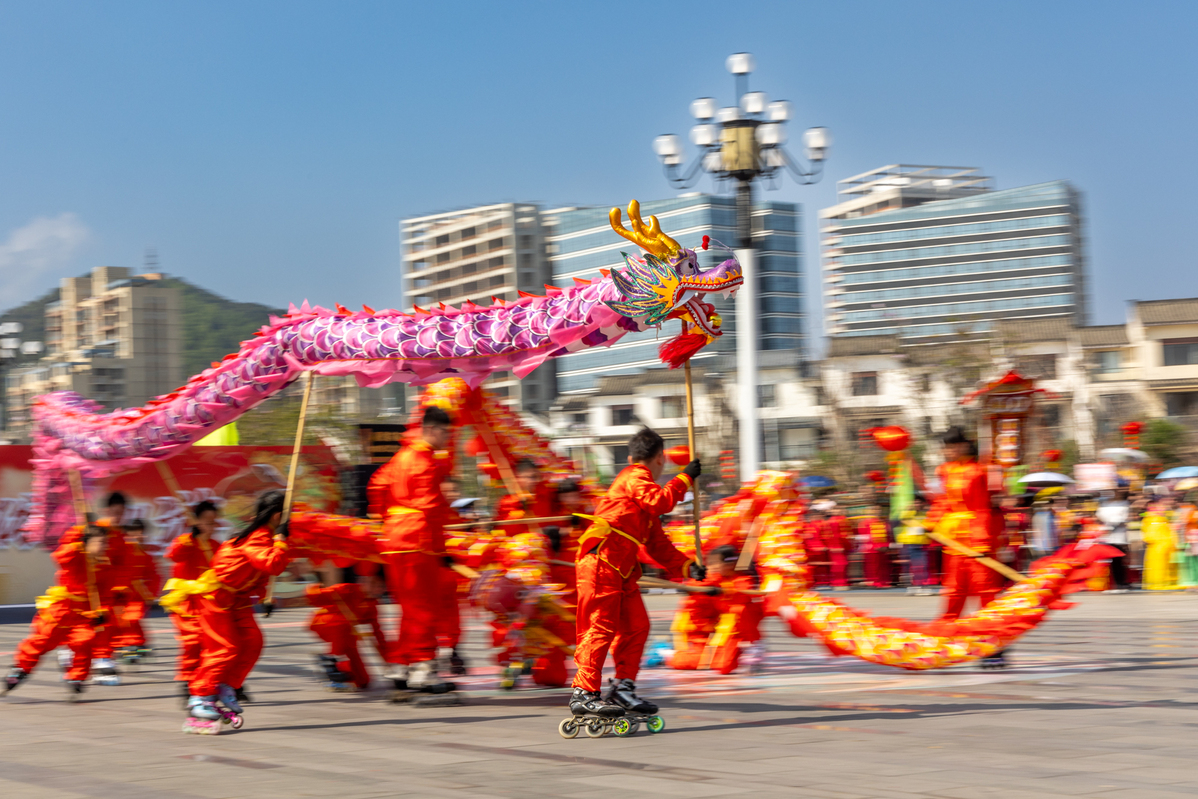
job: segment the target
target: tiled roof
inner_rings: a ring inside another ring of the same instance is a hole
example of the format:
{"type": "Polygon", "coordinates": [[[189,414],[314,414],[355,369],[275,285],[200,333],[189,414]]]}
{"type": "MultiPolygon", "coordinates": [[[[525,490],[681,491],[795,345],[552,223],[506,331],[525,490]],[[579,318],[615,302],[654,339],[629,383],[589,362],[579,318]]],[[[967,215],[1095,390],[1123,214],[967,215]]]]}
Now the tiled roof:
{"type": "Polygon", "coordinates": [[[998,322],[998,327],[1002,337],[1009,341],[1026,343],[1042,341],[1059,341],[1068,339],[1072,329],[1072,320],[1068,317],[1063,316],[1038,319],[1017,319],[1005,320],[998,322]]]}
{"type": "Polygon", "coordinates": [[[1198,322],[1198,298],[1150,301],[1141,301],[1136,303],[1142,323],[1148,325],[1189,323],[1198,322]]]}
{"type": "Polygon", "coordinates": [[[1125,325],[1106,325],[1104,326],[1093,326],[1077,328],[1082,346],[1087,347],[1116,346],[1128,345],[1129,341],[1125,325]]]}
{"type": "Polygon", "coordinates": [[[899,352],[900,340],[897,335],[876,335],[846,336],[842,335],[829,337],[828,357],[837,357],[861,355],[893,354],[899,352]]]}

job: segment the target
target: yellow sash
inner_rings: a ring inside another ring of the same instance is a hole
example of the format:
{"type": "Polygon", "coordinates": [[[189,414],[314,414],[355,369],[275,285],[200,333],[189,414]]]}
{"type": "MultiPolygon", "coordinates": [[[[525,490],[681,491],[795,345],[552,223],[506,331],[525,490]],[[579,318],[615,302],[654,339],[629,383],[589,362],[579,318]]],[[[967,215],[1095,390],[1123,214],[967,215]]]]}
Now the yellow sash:
{"type": "MultiPolygon", "coordinates": [[[[593,548],[589,545],[595,541],[600,545],[614,533],[631,541],[639,547],[644,543],[631,535],[612,526],[609,521],[602,517],[584,514],[573,514],[593,522],[579,539],[578,550],[579,554],[586,554],[593,548]]],[[[628,577],[632,570],[630,569],[626,572],[621,571],[605,557],[599,555],[600,559],[607,563],[623,577],[628,577]]]]}
{"type": "Polygon", "coordinates": [[[163,587],[164,593],[158,603],[168,612],[182,615],[181,608],[184,602],[188,597],[196,595],[210,595],[220,588],[225,587],[216,577],[214,570],[208,569],[197,580],[187,580],[179,578],[170,578],[163,587]]]}
{"type": "Polygon", "coordinates": [[[79,601],[83,601],[87,597],[70,594],[63,586],[55,585],[48,588],[46,594],[36,598],[35,603],[36,610],[41,611],[46,610],[61,602],[74,600],[79,601]]]}

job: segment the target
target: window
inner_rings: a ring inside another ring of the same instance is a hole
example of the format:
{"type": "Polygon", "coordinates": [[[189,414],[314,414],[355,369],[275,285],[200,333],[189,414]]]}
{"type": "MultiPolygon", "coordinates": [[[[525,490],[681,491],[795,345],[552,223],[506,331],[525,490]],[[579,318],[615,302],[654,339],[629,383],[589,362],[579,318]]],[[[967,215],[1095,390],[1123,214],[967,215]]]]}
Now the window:
{"type": "Polygon", "coordinates": [[[503,275],[497,275],[489,278],[489,283],[490,287],[495,287],[504,285],[505,280],[503,275]]]}
{"type": "Polygon", "coordinates": [[[1043,379],[1055,379],[1057,375],[1056,364],[1057,356],[1049,354],[1050,355],[1032,355],[1015,358],[1015,370],[1025,377],[1043,379]]]}
{"type": "Polygon", "coordinates": [[[931,374],[922,374],[919,379],[919,383],[920,391],[925,394],[931,391],[931,374]]]}
{"type": "Polygon", "coordinates": [[[684,398],[679,396],[667,396],[659,398],[660,406],[659,418],[664,419],[672,419],[681,418],[685,415],[684,398]]]}
{"type": "Polygon", "coordinates": [[[614,468],[617,470],[621,469],[628,463],[629,449],[627,445],[616,445],[611,447],[614,468]]]}
{"type": "Polygon", "coordinates": [[[825,390],[822,386],[817,386],[815,389],[815,404],[818,406],[824,406],[828,405],[827,396],[825,390]]]}
{"type": "Polygon", "coordinates": [[[532,399],[534,400],[539,398],[539,387],[535,384],[528,384],[523,387],[523,391],[526,399],[532,399]]]}
{"type": "Polygon", "coordinates": [[[434,246],[443,246],[449,243],[449,235],[446,234],[436,237],[434,246]]]}
{"type": "Polygon", "coordinates": [[[466,239],[474,237],[476,234],[474,227],[464,228],[461,232],[461,239],[466,239]]]}
{"type": "Polygon", "coordinates": [[[442,252],[436,256],[436,264],[442,264],[447,263],[450,259],[450,253],[446,252],[442,252]]]}
{"type": "Polygon", "coordinates": [[[478,263],[467,263],[462,265],[461,270],[463,274],[472,274],[477,271],[478,263]]]}
{"type": "Polygon", "coordinates": [[[612,422],[612,426],[629,426],[634,424],[634,407],[631,405],[620,405],[616,406],[611,406],[612,422]]]}
{"type": "Polygon", "coordinates": [[[461,258],[467,258],[475,255],[477,251],[477,247],[474,245],[468,245],[470,246],[463,247],[461,251],[461,258]]]}
{"type": "Polygon", "coordinates": [[[873,396],[878,394],[878,377],[876,372],[856,372],[851,375],[852,396],[873,396]]]}
{"type": "Polygon", "coordinates": [[[1041,407],[1041,423],[1043,427],[1055,428],[1060,426],[1061,422],[1061,407],[1058,405],[1049,405],[1041,407]]]}
{"type": "Polygon", "coordinates": [[[487,242],[488,250],[492,251],[502,249],[504,245],[503,238],[497,238],[491,240],[487,242]]]}
{"type": "Polygon", "coordinates": [[[585,412],[571,413],[571,424],[578,425],[583,425],[587,424],[588,418],[588,414],[585,412]]]}
{"type": "Polygon", "coordinates": [[[526,235],[521,235],[519,238],[519,248],[522,250],[527,250],[532,248],[532,236],[526,235]]]}
{"type": "Polygon", "coordinates": [[[757,385],[758,405],[759,408],[770,408],[777,407],[776,385],[757,385]]]}
{"type": "Polygon", "coordinates": [[[1181,339],[1163,340],[1164,366],[1198,364],[1198,338],[1181,339]]]}
{"type": "Polygon", "coordinates": [[[1171,417],[1182,416],[1198,416],[1198,392],[1175,392],[1165,394],[1166,404],[1166,414],[1171,417]]]}
{"type": "Polygon", "coordinates": [[[1101,374],[1117,372],[1121,370],[1122,353],[1117,350],[1112,351],[1101,351],[1093,354],[1094,371],[1101,374]]]}

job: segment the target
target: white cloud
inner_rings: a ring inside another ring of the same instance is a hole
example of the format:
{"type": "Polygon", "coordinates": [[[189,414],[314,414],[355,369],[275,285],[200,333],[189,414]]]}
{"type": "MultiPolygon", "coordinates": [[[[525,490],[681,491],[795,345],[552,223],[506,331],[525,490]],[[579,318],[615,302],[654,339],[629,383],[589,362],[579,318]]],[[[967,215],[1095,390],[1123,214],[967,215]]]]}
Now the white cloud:
{"type": "Polygon", "coordinates": [[[73,213],[63,213],[56,217],[39,217],[12,231],[0,246],[0,309],[10,308],[33,299],[35,295],[52,287],[54,279],[62,276],[68,270],[75,255],[91,236],[89,229],[73,213]]]}

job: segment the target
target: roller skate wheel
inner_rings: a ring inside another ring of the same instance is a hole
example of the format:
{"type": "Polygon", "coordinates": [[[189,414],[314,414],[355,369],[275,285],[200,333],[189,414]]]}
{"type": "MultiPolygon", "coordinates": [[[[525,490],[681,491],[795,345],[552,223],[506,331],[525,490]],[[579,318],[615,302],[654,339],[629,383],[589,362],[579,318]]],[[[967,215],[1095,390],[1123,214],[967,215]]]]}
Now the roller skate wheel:
{"type": "Polygon", "coordinates": [[[244,724],[244,720],[242,716],[235,713],[229,720],[232,729],[236,730],[241,728],[244,724]]]}
{"type": "Polygon", "coordinates": [[[612,730],[617,737],[628,737],[636,733],[639,724],[626,718],[618,718],[612,724],[612,730]]]}
{"type": "Polygon", "coordinates": [[[573,717],[562,720],[559,724],[558,731],[560,736],[566,739],[572,739],[577,736],[579,729],[579,723],[573,717]]]}
{"type": "Polygon", "coordinates": [[[601,738],[607,731],[607,725],[600,719],[591,719],[586,722],[585,729],[586,735],[591,738],[601,738]]]}
{"type": "Polygon", "coordinates": [[[650,717],[647,721],[646,726],[649,732],[655,734],[665,729],[666,724],[663,718],[657,715],[650,717]]]}

